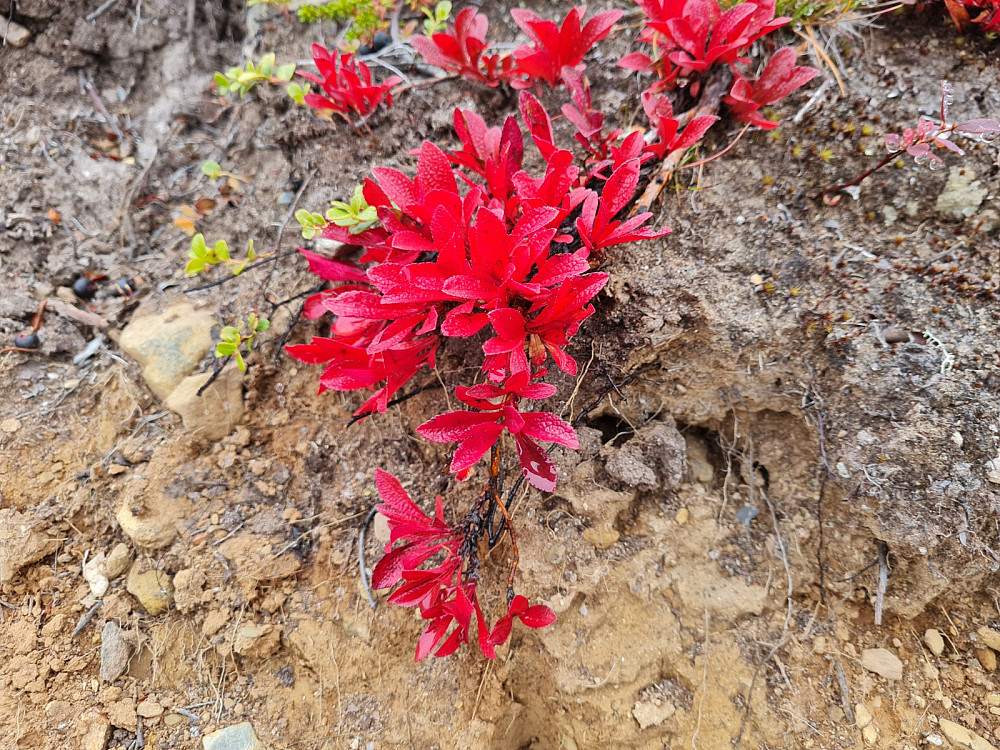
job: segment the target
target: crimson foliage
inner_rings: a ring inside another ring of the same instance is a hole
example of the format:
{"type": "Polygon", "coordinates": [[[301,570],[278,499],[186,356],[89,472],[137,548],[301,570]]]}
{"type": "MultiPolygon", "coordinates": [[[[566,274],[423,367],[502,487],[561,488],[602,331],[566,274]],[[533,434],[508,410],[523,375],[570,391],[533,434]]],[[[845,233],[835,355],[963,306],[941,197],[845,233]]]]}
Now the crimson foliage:
{"type": "MultiPolygon", "coordinates": [[[[679,156],[698,143],[718,117],[713,114],[675,116],[669,93],[683,84],[694,97],[714,65],[745,65],[747,46],[788,20],[774,17],[774,0],[750,0],[723,14],[715,0],[636,0],[649,17],[639,40],[652,46],[653,54],[628,54],[620,65],[657,74],[659,79],[641,95],[651,128],[647,133],[605,127],[605,114],[594,108],[582,61],[594,43],[608,36],[623,13],[609,10],[586,20],[586,6],[573,7],[560,24],[516,8],[511,15],[532,41],[509,54],[491,53],[487,18],[471,7],[460,12],[447,32],[411,39],[414,46],[430,63],[488,86],[564,86],[570,95],[561,113],[574,126],[583,161],[558,144],[550,114],[534,95],[523,89],[518,97],[522,126],[512,117],[492,128],[474,111],[454,110],[457,147],[444,149],[426,140],[417,151],[415,175],[376,166],[361,189],[378,222],[350,227],[324,226],[323,237],[361,250],[356,259],[330,259],[302,250],[311,268],[329,287],[305,300],[305,317],[333,316],[329,334],[287,349],[303,362],[324,365],[318,390],[367,391],[356,418],[384,411],[419,371],[435,367],[437,353],[448,339],[476,339],[481,356],[477,382],[454,389],[462,408],[433,416],[416,430],[432,442],[454,444],[449,470],[465,480],[488,455],[486,488],[467,515],[454,525],[446,521],[441,496],[431,518],[418,508],[395,477],[377,469],[376,481],[391,534],[386,553],[373,572],[374,588],[397,587],[388,601],[417,609],[427,625],[417,644],[416,657],[447,655],[469,640],[474,620],[480,650],[490,659],[510,635],[515,619],[534,629],[555,622],[553,611],[513,593],[517,550],[502,487],[501,446],[513,444],[523,479],[546,493],[556,489],[557,472],[545,444],[578,448],[574,427],[543,407],[557,391],[546,379],[552,366],[573,377],[578,371],[571,344],[609,278],[601,269],[611,247],[668,234],[650,227],[651,212],[630,215],[645,162],[679,156]],[[506,529],[515,551],[508,582],[507,611],[491,628],[479,602],[480,541],[494,543],[506,529]],[[545,166],[533,172],[525,166],[525,134],[535,145],[545,166]],[[504,521],[493,524],[498,509],[504,521]]],[[[316,47],[314,51],[321,76],[310,76],[326,93],[306,99],[309,104],[366,115],[389,94],[394,78],[376,87],[365,65],[316,47]]],[[[735,117],[766,127],[773,125],[757,112],[808,81],[816,71],[795,66],[793,50],[780,50],[754,83],[738,74],[727,101],[735,117]]]]}

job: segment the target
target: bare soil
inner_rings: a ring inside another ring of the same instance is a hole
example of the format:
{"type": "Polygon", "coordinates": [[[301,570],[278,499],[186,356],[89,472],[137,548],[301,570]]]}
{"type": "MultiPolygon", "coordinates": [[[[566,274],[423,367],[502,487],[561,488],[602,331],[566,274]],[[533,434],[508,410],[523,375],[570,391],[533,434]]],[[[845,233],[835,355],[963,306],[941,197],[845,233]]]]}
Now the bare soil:
{"type": "MultiPolygon", "coordinates": [[[[657,209],[671,236],[626,248],[614,258],[613,280],[573,353],[586,367],[573,402],[553,406],[570,416],[607,394],[586,422],[581,452],[559,455],[562,483],[554,496],[527,495],[518,502],[522,593],[553,606],[560,622],[541,631],[520,630],[491,663],[474,652],[412,664],[419,623],[407,609],[368,605],[357,569],[358,530],[372,504],[375,466],[397,473],[422,504],[448,487],[445,450],[414,438],[414,428],[445,396],[429,390],[379,417],[345,428],[358,399],[315,392],[318,372],[262,347],[243,383],[246,415],[222,440],[202,440],[166,409],[116,342],[129,321],[189,300],[221,322],[304,292],[314,283],[293,254],[236,282],[188,295],[183,269],[189,239],[171,222],[201,197],[217,203],[196,225],[209,238],[285,251],[301,243],[291,210],[347,198],[373,165],[412,167],[409,151],[426,138],[449,143],[452,108],[473,107],[494,123],[513,111],[513,97],[457,80],[413,91],[371,121],[371,138],[292,107],[281,91],[260,89],[243,101],[223,103],[207,91],[212,72],[269,49],[282,61],[305,58],[311,41],[334,42],[338,31],[223,2],[118,2],[90,23],[97,1],[0,0],[0,10],[33,34],[24,48],[0,47],[0,338],[6,346],[48,298],[39,353],[0,355],[0,657],[0,748],[131,748],[140,728],[145,748],[196,748],[214,730],[247,721],[268,748],[875,748],[1000,747],[1000,682],[987,628],[1000,629],[1000,460],[997,151],[979,144],[938,172],[901,161],[864,183],[859,200],[826,207],[814,194],[881,158],[883,134],[937,112],[942,77],[954,83],[956,119],[1000,116],[1000,65],[995,44],[953,32],[935,13],[887,18],[842,40],[844,95],[833,81],[806,107],[820,80],[780,107],[781,129],[747,134],[725,157],[679,175],[657,209]],[[687,449],[682,481],[630,485],[621,472],[656,430],[680,431],[687,449]],[[73,633],[96,601],[81,566],[121,542],[135,561],[114,581],[88,623],[73,633]],[[89,304],[66,289],[85,270],[142,280],[134,297],[117,296],[106,281],[89,304]],[[125,587],[145,570],[173,597],[169,610],[153,616],[125,587]],[[207,158],[249,180],[224,195],[198,169],[207,158]],[[124,673],[107,680],[107,649],[109,621],[123,628],[124,673]],[[167,541],[141,547],[121,526],[122,513],[167,541]],[[902,679],[874,664],[865,649],[887,649],[902,665],[902,679]],[[980,197],[959,196],[957,217],[945,203],[963,177],[980,197]],[[118,123],[118,139],[87,89],[88,83],[118,123]],[[980,745],[967,745],[948,721],[979,735],[980,745]],[[924,644],[931,627],[944,636],[941,649],[924,644]],[[98,336],[90,357],[73,361],[98,336]]],[[[589,66],[602,106],[627,122],[638,110],[636,82],[608,63],[629,44],[623,32],[589,66]]],[[[459,351],[443,355],[438,374],[451,384],[470,374],[459,351]]],[[[291,324],[295,301],[272,314],[275,338],[291,324]]],[[[711,136],[707,154],[726,145],[738,130],[729,124],[711,136]]],[[[506,38],[514,38],[499,3],[488,10],[506,38]]],[[[321,330],[310,322],[294,328],[292,342],[321,330]]],[[[380,543],[370,538],[366,557],[377,560],[380,543]]]]}

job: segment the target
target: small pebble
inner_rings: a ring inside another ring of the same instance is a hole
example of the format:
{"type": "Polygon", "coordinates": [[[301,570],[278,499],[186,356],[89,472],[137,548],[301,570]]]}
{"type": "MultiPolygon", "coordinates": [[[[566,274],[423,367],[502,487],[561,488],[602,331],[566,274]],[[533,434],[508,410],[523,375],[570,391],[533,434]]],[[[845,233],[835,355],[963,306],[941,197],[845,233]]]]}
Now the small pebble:
{"type": "Polygon", "coordinates": [[[941,656],[944,650],[945,646],[944,640],[942,634],[937,629],[932,628],[925,630],[924,639],[924,643],[935,656],[941,656]]]}

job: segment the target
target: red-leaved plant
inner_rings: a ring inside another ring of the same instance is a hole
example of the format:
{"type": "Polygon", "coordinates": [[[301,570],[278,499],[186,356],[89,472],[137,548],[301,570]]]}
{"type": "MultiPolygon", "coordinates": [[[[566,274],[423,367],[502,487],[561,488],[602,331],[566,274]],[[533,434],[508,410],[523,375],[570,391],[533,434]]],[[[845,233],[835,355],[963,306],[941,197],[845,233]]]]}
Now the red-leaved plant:
{"type": "MultiPolygon", "coordinates": [[[[572,8],[560,25],[519,9],[513,17],[533,42],[507,55],[489,53],[487,17],[468,7],[445,33],[413,38],[414,47],[431,63],[492,87],[504,83],[523,89],[540,82],[567,87],[570,97],[561,112],[575,128],[582,161],[560,146],[549,114],[536,96],[522,89],[518,98],[523,129],[513,117],[493,128],[474,112],[456,108],[453,122],[459,146],[446,150],[426,140],[417,151],[415,175],[376,166],[361,191],[378,220],[347,228],[328,223],[321,235],[348,248],[339,260],[304,251],[311,270],[327,282],[327,288],[307,299],[302,312],[309,320],[332,314],[329,334],[287,349],[298,360],[324,365],[319,390],[367,392],[354,420],[387,410],[421,370],[434,368],[438,351],[452,338],[475,339],[481,356],[477,381],[454,388],[460,409],[438,414],[417,427],[417,434],[433,442],[453,445],[449,467],[459,480],[469,480],[481,467],[482,490],[469,511],[456,522],[446,521],[444,500],[438,496],[433,517],[424,514],[392,475],[376,470],[381,512],[390,528],[390,541],[372,576],[375,588],[395,588],[388,601],[415,608],[428,623],[417,644],[416,658],[447,655],[470,640],[474,620],[480,650],[490,659],[510,635],[515,619],[534,629],[555,622],[553,611],[514,593],[518,554],[505,480],[504,452],[514,450],[522,479],[540,491],[553,492],[559,479],[550,452],[556,445],[577,449],[575,428],[545,406],[558,392],[548,379],[552,366],[571,377],[579,372],[572,343],[610,277],[602,269],[611,247],[668,234],[648,226],[653,214],[635,206],[645,161],[678,162],[719,117],[696,109],[675,116],[667,93],[686,79],[692,96],[713,65],[743,66],[748,45],[787,20],[774,18],[773,0],[751,0],[723,14],[714,0],[637,0],[650,19],[639,40],[653,45],[655,57],[626,56],[623,65],[657,72],[661,78],[643,93],[642,104],[652,127],[647,133],[605,127],[605,114],[595,108],[581,62],[592,45],[609,34],[622,12],[606,11],[585,22],[585,6],[572,8]],[[495,545],[506,533],[514,553],[507,581],[507,611],[491,626],[480,602],[480,544],[495,545]],[[525,134],[536,144],[544,166],[535,174],[525,169],[525,134]]],[[[779,52],[754,84],[740,77],[730,96],[734,115],[763,125],[758,108],[778,100],[812,77],[787,49],[779,52]]],[[[319,67],[330,103],[349,60],[327,56],[319,67]]]]}
{"type": "Polygon", "coordinates": [[[943,161],[933,149],[949,151],[961,157],[965,152],[951,139],[955,135],[991,143],[1000,138],[1000,121],[987,118],[977,118],[955,123],[949,121],[949,109],[953,101],[953,85],[942,79],[941,84],[940,123],[925,117],[919,117],[916,128],[905,128],[902,134],[887,134],[884,139],[887,153],[880,161],[851,181],[826,188],[821,195],[827,205],[836,205],[841,200],[840,191],[849,192],[875,172],[885,167],[903,151],[914,159],[917,165],[926,165],[933,170],[943,167],[943,161]]]}
{"type": "Polygon", "coordinates": [[[389,107],[392,103],[391,89],[403,80],[397,76],[392,76],[380,84],[374,83],[369,67],[350,53],[331,53],[320,44],[313,44],[312,53],[320,75],[302,72],[299,75],[319,85],[324,95],[309,93],[304,95],[304,103],[317,110],[332,110],[351,122],[350,112],[362,117],[367,116],[384,100],[389,107]]]}

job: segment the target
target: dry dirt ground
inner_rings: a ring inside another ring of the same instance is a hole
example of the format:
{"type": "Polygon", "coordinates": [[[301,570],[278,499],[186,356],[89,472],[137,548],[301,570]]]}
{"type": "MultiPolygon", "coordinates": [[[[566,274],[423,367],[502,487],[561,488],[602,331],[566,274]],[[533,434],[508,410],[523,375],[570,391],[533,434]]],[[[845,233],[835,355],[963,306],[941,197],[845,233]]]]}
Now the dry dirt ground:
{"type": "MultiPolygon", "coordinates": [[[[184,372],[143,373],[140,360],[173,351],[167,367],[211,371],[210,338],[219,323],[300,294],[314,284],[293,254],[236,282],[191,295],[182,272],[188,239],[171,222],[199,198],[217,201],[196,224],[209,238],[292,251],[298,234],[291,210],[345,198],[373,165],[413,166],[407,152],[425,138],[448,143],[453,106],[473,107],[495,122],[513,108],[510,96],[457,81],[413,91],[372,121],[372,139],[291,107],[280,91],[260,89],[242,102],[224,103],[207,91],[211,74],[251,52],[276,51],[279,61],[305,58],[310,41],[335,41],[335,26],[306,27],[267,12],[249,18],[241,2],[119,1],[90,23],[97,1],[0,0],[0,11],[32,34],[24,47],[0,46],[0,336],[6,345],[48,298],[38,354],[0,354],[0,748],[200,748],[206,735],[247,721],[267,748],[881,748],[1000,748],[1000,520],[997,152],[983,143],[935,173],[904,160],[864,184],[859,200],[826,207],[813,194],[880,158],[882,134],[936,112],[941,77],[954,82],[956,118],[1000,116],[1000,67],[994,42],[956,35],[936,11],[890,19],[842,40],[845,93],[819,79],[781,108],[783,128],[745,136],[727,156],[684,175],[666,191],[658,221],[674,228],[669,238],[625,248],[614,260],[614,278],[574,355],[588,365],[572,404],[554,406],[572,416],[610,390],[585,424],[581,452],[561,455],[559,491],[518,501],[523,593],[556,609],[560,622],[539,632],[520,630],[493,663],[468,650],[446,660],[411,661],[420,624],[407,609],[367,605],[355,553],[362,519],[373,504],[373,467],[391,469],[423,504],[447,486],[445,450],[414,439],[413,429],[444,397],[431,390],[378,418],[345,429],[358,399],[315,395],[317,372],[263,346],[244,380],[229,371],[205,394],[216,418],[189,412],[189,426],[163,403],[184,372]],[[87,269],[141,280],[135,297],[121,297],[104,281],[92,302],[76,300],[65,287],[87,269]],[[222,190],[198,171],[207,158],[249,181],[222,190]]],[[[597,58],[590,64],[602,107],[626,121],[636,112],[636,82],[597,58]]],[[[451,383],[465,374],[459,353],[441,357],[440,376],[451,383]]],[[[272,312],[274,341],[289,325],[295,301],[272,312]]],[[[631,30],[602,45],[604,62],[626,49],[631,30]]],[[[737,131],[726,125],[710,139],[709,151],[723,147],[737,131]]],[[[509,39],[502,6],[488,11],[509,39]]],[[[300,342],[318,329],[306,323],[291,333],[300,342]]],[[[380,554],[374,537],[365,544],[369,562],[380,554]]]]}

